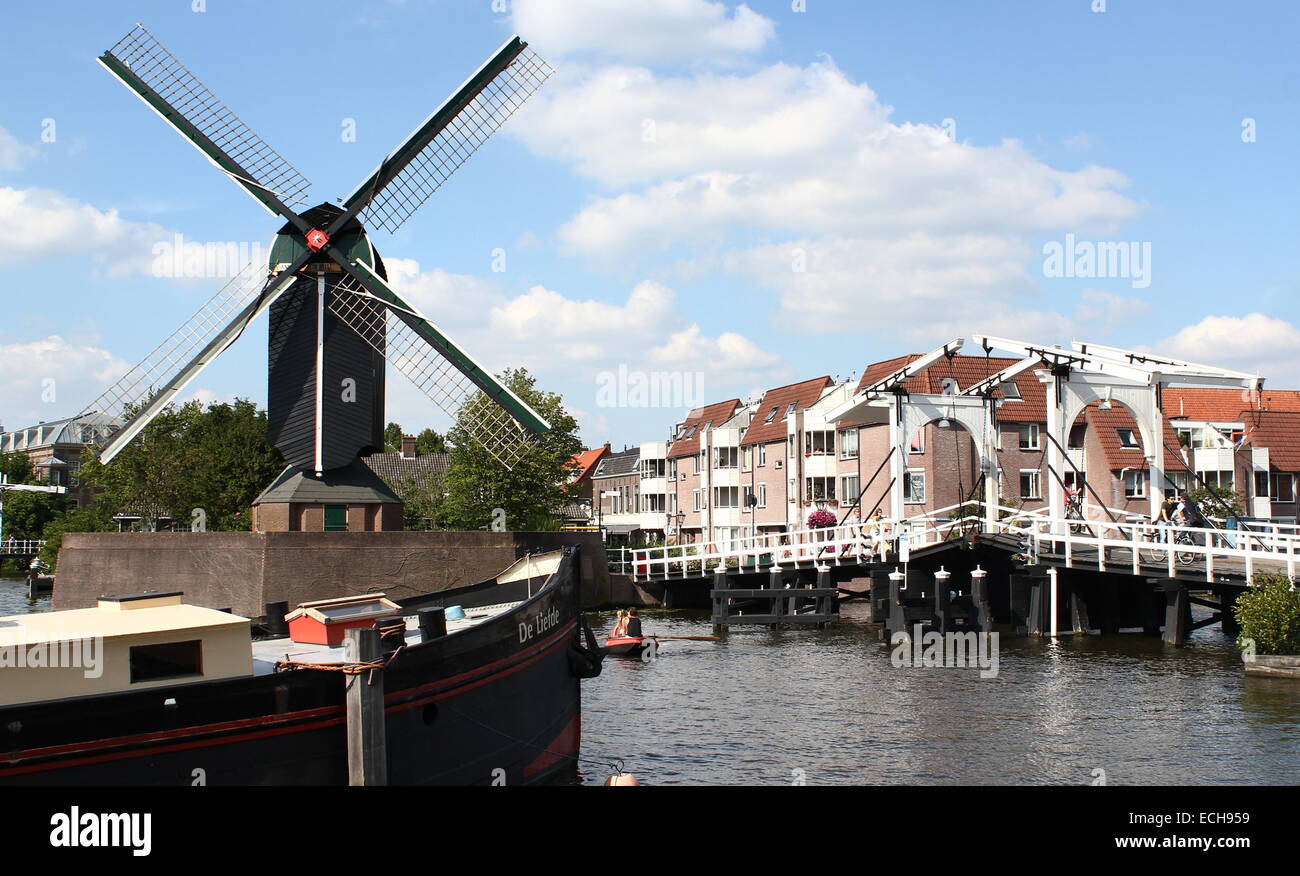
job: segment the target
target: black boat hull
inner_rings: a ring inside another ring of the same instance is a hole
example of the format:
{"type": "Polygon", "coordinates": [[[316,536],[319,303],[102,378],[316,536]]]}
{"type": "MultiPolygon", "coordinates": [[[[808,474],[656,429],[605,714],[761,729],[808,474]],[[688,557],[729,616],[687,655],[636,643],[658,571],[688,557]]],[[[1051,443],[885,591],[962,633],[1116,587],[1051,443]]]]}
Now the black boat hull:
{"type": "MultiPolygon", "coordinates": [[[[54,785],[342,785],[347,783],[346,725],[343,675],[335,672],[298,671],[0,708],[0,739],[7,743],[0,759],[0,783],[54,785]]],[[[526,784],[564,781],[574,775],[580,740],[580,683],[571,667],[570,654],[578,635],[578,562],[570,550],[547,585],[517,608],[463,631],[403,649],[384,671],[389,784],[526,784]]],[[[489,599],[494,588],[479,584],[471,589],[489,599]]],[[[457,591],[448,591],[437,601],[455,601],[457,591]]]]}

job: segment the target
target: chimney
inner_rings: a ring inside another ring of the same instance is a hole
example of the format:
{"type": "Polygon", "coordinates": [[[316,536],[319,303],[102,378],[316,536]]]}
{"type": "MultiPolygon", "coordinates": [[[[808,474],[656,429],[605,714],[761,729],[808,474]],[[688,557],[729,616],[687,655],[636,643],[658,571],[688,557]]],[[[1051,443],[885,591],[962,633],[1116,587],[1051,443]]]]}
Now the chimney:
{"type": "Polygon", "coordinates": [[[413,459],[416,455],[416,437],[409,435],[403,435],[401,446],[401,457],[405,459],[413,459]]]}

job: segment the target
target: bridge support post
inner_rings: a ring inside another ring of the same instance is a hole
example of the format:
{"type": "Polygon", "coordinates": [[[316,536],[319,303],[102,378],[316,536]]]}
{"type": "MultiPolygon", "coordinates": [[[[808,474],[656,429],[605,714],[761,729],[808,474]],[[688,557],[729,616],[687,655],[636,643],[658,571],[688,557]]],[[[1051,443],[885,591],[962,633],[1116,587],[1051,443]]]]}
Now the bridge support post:
{"type": "Polygon", "coordinates": [[[896,568],[894,572],[889,573],[888,577],[889,585],[888,591],[889,595],[888,609],[887,636],[892,640],[893,635],[901,631],[906,632],[906,615],[903,604],[903,588],[905,580],[904,574],[896,568]]]}
{"type": "Polygon", "coordinates": [[[1028,579],[1029,597],[1026,621],[1026,633],[1030,636],[1045,636],[1047,629],[1047,614],[1050,597],[1048,580],[1044,578],[1028,579]]]}
{"type": "Polygon", "coordinates": [[[950,595],[949,582],[951,574],[942,568],[934,574],[934,591],[933,595],[934,617],[933,629],[938,633],[947,633],[951,629],[950,610],[950,595]]]}
{"type": "MultiPolygon", "coordinates": [[[[816,604],[816,612],[820,615],[829,615],[838,610],[838,602],[835,596],[826,597],[817,597],[816,604]]],[[[830,567],[821,565],[818,569],[816,586],[820,589],[830,590],[834,589],[830,567]]],[[[825,621],[816,623],[817,629],[824,629],[826,625],[825,621]]]]}
{"type": "Polygon", "coordinates": [[[1165,611],[1163,640],[1166,645],[1181,645],[1188,635],[1190,608],[1187,591],[1177,580],[1165,580],[1161,585],[1165,600],[1165,611]]]}
{"type": "Polygon", "coordinates": [[[1070,582],[1069,602],[1070,606],[1071,624],[1073,632],[1077,634],[1088,634],[1092,627],[1087,604],[1082,595],[1079,582],[1075,580],[1070,582]]]}
{"type": "Polygon", "coordinates": [[[719,592],[729,589],[725,566],[719,566],[714,570],[712,604],[712,622],[714,635],[726,636],[729,629],[728,617],[729,613],[729,598],[719,592]]]}
{"type": "Polygon", "coordinates": [[[1221,619],[1221,629],[1224,634],[1234,638],[1240,634],[1241,630],[1235,616],[1235,606],[1242,591],[1236,588],[1225,588],[1220,589],[1218,594],[1220,603],[1221,619]]]}
{"type": "Polygon", "coordinates": [[[972,599],[976,612],[976,620],[980,633],[987,633],[992,631],[992,614],[988,590],[987,572],[977,565],[975,569],[971,571],[972,599]]]}
{"type": "MultiPolygon", "coordinates": [[[[775,621],[769,627],[774,630],[780,629],[781,624],[780,620],[784,612],[785,596],[779,596],[769,599],[770,606],[769,613],[775,621]]],[[[772,590],[778,590],[783,588],[782,571],[779,566],[774,566],[770,569],[768,588],[772,590]]]]}

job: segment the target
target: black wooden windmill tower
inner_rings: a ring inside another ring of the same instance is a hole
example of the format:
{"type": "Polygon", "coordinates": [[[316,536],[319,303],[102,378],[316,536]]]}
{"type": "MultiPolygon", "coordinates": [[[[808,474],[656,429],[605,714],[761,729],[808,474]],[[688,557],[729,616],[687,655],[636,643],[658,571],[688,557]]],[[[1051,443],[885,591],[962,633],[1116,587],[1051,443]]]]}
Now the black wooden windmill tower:
{"type": "Polygon", "coordinates": [[[517,37],[510,39],[336,205],[327,203],[300,212],[309,182],[219,101],[143,27],[139,25],[97,60],[261,206],[286,221],[273,240],[269,265],[250,264],[169,338],[87,409],[118,415],[129,410],[127,421],[100,449],[99,460],[109,462],[211,362],[234,343],[257,316],[269,310],[268,379],[269,438],[289,462],[289,474],[321,479],[354,466],[360,456],[383,449],[386,363],[392,365],[508,468],[519,459],[531,435],[546,432],[549,424],[387,284],[383,263],[366,234],[366,225],[394,232],[536,91],[553,71],[517,37]]]}

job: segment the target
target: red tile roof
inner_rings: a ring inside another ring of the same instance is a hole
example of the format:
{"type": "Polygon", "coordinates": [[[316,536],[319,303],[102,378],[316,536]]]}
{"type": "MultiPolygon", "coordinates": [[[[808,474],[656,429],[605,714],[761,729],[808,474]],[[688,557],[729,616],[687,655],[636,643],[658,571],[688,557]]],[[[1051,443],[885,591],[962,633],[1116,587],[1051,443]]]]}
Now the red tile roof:
{"type": "Polygon", "coordinates": [[[610,452],[610,446],[606,445],[599,448],[585,450],[575,455],[569,460],[568,467],[571,471],[571,476],[574,481],[579,481],[586,477],[599,460],[610,452]]]}
{"type": "Polygon", "coordinates": [[[1241,411],[1237,419],[1245,423],[1246,441],[1251,445],[1268,448],[1270,467],[1283,472],[1300,472],[1300,411],[1241,411]]]}
{"type": "MultiPolygon", "coordinates": [[[[1132,429],[1137,442],[1141,446],[1142,440],[1141,434],[1131,413],[1121,405],[1116,404],[1109,410],[1102,410],[1097,401],[1085,408],[1083,414],[1090,430],[1096,434],[1100,442],[1108,469],[1115,472],[1124,468],[1146,468],[1144,447],[1124,447],[1118,433],[1118,429],[1132,429]]],[[[1163,421],[1163,441],[1165,456],[1164,466],[1167,471],[1186,471],[1187,465],[1181,454],[1179,441],[1167,417],[1163,421]]]]}
{"type": "Polygon", "coordinates": [[[1300,390],[1264,390],[1254,397],[1248,390],[1232,388],[1208,388],[1166,387],[1162,393],[1164,413],[1171,418],[1211,422],[1239,422],[1243,408],[1260,408],[1264,410],[1300,412],[1300,390]]]}
{"type": "Polygon", "coordinates": [[[764,394],[757,412],[741,439],[741,445],[761,444],[784,439],[787,435],[786,415],[790,410],[791,403],[795,403],[795,410],[806,409],[816,402],[832,381],[827,375],[817,378],[768,390],[764,394]],[[776,415],[766,422],[774,407],[776,415]]]}
{"type": "MultiPolygon", "coordinates": [[[[904,382],[907,392],[937,394],[942,393],[944,377],[956,379],[959,392],[1000,370],[1020,362],[1020,358],[1004,357],[991,357],[958,354],[950,359],[942,359],[904,382]]],[[[998,411],[998,419],[1005,422],[1046,422],[1046,391],[1031,369],[1017,376],[1013,381],[1020,391],[1021,400],[1006,400],[998,411]]],[[[909,354],[867,366],[857,387],[857,391],[881,381],[918,358],[921,354],[909,354]]],[[[997,390],[994,397],[1004,397],[1003,391],[997,390]]]]}
{"type": "Polygon", "coordinates": [[[740,405],[739,399],[732,399],[727,401],[716,403],[691,411],[679,429],[666,457],[672,459],[691,456],[699,452],[699,437],[705,425],[711,423],[714,428],[734,416],[740,405]]]}

